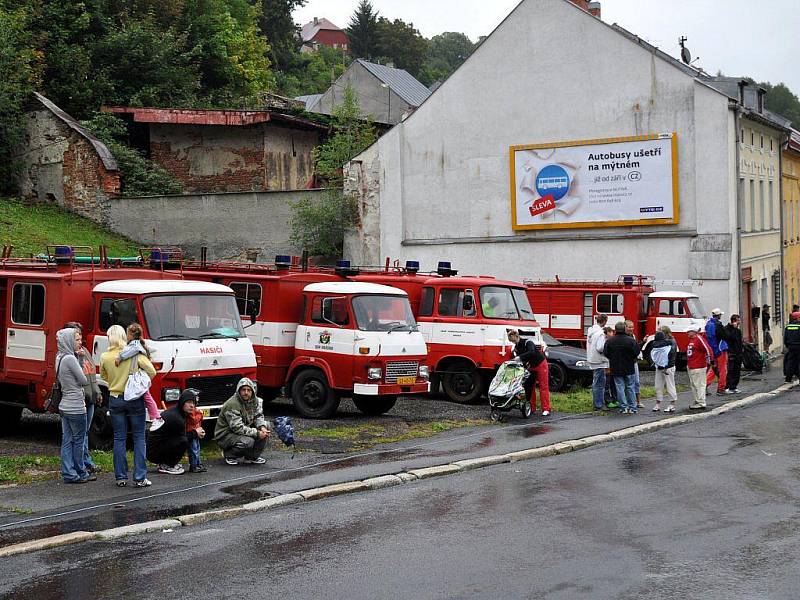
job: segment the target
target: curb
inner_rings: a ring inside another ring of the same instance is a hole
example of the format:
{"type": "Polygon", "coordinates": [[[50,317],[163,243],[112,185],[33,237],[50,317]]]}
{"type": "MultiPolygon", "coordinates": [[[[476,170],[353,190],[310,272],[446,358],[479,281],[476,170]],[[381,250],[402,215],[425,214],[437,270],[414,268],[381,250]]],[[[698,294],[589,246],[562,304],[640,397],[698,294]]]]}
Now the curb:
{"type": "Polygon", "coordinates": [[[0,548],[0,558],[92,540],[111,540],[139,534],[163,531],[260,512],[283,506],[358,492],[386,488],[419,480],[462,472],[506,463],[510,463],[563,454],[676,426],[704,420],[772,398],[799,385],[794,383],[787,383],[767,392],[761,392],[737,400],[733,400],[706,412],[667,418],[614,431],[509,453],[469,459],[428,467],[303,490],[249,503],[236,507],[179,516],[173,519],[163,519],[93,532],[81,531],[19,543],[0,548]]]}

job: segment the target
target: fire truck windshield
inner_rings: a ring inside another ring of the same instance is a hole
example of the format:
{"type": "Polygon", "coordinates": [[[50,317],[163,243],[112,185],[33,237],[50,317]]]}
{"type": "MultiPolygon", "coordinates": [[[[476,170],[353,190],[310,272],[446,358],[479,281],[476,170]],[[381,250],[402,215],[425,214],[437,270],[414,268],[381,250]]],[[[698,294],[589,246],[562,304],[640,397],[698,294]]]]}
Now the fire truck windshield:
{"type": "Polygon", "coordinates": [[[154,340],[175,339],[230,338],[239,338],[245,336],[234,296],[223,295],[183,294],[181,295],[162,295],[145,298],[143,302],[144,316],[150,337],[154,340]]]}
{"type": "Polygon", "coordinates": [[[701,302],[698,298],[687,298],[686,303],[688,310],[692,317],[697,318],[703,318],[707,316],[707,313],[701,302]]]}
{"type": "Polygon", "coordinates": [[[493,286],[485,286],[480,289],[480,298],[484,317],[501,319],[534,321],[535,317],[524,289],[493,286]]]}
{"type": "Polygon", "coordinates": [[[358,328],[364,331],[417,331],[417,326],[407,297],[401,296],[364,295],[353,298],[352,304],[358,328]]]}

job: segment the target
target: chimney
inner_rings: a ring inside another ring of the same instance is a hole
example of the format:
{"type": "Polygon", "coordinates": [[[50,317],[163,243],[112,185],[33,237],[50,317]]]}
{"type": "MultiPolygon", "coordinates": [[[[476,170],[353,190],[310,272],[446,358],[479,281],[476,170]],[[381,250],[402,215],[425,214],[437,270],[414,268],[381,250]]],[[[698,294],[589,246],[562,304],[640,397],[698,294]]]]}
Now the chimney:
{"type": "Polygon", "coordinates": [[[314,17],[313,20],[313,25],[316,26],[319,24],[319,19],[318,17],[314,17]]]}
{"type": "Polygon", "coordinates": [[[745,107],[745,88],[749,85],[748,81],[743,79],[738,82],[739,94],[739,98],[738,98],[740,106],[745,107]]]}
{"type": "Polygon", "coordinates": [[[595,17],[599,19],[601,18],[601,2],[588,2],[588,11],[595,17]]]}
{"type": "Polygon", "coordinates": [[[765,97],[767,93],[766,89],[759,87],[757,90],[757,109],[759,113],[763,113],[765,106],[765,97]]]}

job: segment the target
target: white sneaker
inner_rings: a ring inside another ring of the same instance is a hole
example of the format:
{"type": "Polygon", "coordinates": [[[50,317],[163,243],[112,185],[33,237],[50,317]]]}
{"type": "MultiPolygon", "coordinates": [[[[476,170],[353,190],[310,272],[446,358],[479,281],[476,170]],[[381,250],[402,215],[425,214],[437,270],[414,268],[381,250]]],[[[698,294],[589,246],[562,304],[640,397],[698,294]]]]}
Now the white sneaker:
{"type": "Polygon", "coordinates": [[[154,431],[158,429],[164,424],[164,420],[160,418],[153,421],[152,422],[150,426],[149,431],[154,431]]]}
{"type": "Polygon", "coordinates": [[[660,406],[661,405],[657,404],[653,407],[652,411],[655,412],[659,412],[660,410],[660,406]]]}
{"type": "Polygon", "coordinates": [[[544,410],[546,411],[542,411],[542,416],[545,417],[550,415],[550,411],[544,410]]]}
{"type": "Polygon", "coordinates": [[[726,389],[724,393],[727,394],[733,394],[737,393],[738,390],[734,391],[735,390],[726,389]]]}
{"type": "Polygon", "coordinates": [[[245,464],[264,464],[266,463],[266,459],[261,456],[258,457],[254,459],[244,459],[245,464]]]}
{"type": "Polygon", "coordinates": [[[184,473],[185,471],[183,467],[179,464],[174,466],[163,465],[159,465],[158,470],[159,473],[174,475],[179,475],[184,473]]]}

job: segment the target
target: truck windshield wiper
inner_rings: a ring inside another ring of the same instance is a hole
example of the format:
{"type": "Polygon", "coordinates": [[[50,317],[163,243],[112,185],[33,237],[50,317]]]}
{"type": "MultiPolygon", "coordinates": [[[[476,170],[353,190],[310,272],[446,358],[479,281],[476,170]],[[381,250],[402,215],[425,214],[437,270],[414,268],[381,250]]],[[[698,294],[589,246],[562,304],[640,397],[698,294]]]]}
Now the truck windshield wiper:
{"type": "Polygon", "coordinates": [[[155,337],[155,341],[172,340],[176,340],[197,339],[193,338],[183,335],[179,334],[166,334],[168,335],[163,335],[156,338],[155,337]]]}
{"type": "Polygon", "coordinates": [[[226,338],[237,339],[243,336],[235,335],[230,335],[222,333],[216,332],[210,332],[202,335],[198,339],[221,338],[226,338]]]}
{"type": "Polygon", "coordinates": [[[416,328],[411,326],[407,323],[401,323],[397,322],[397,324],[389,328],[388,333],[402,329],[408,327],[410,332],[411,331],[416,331],[416,328]]]}

